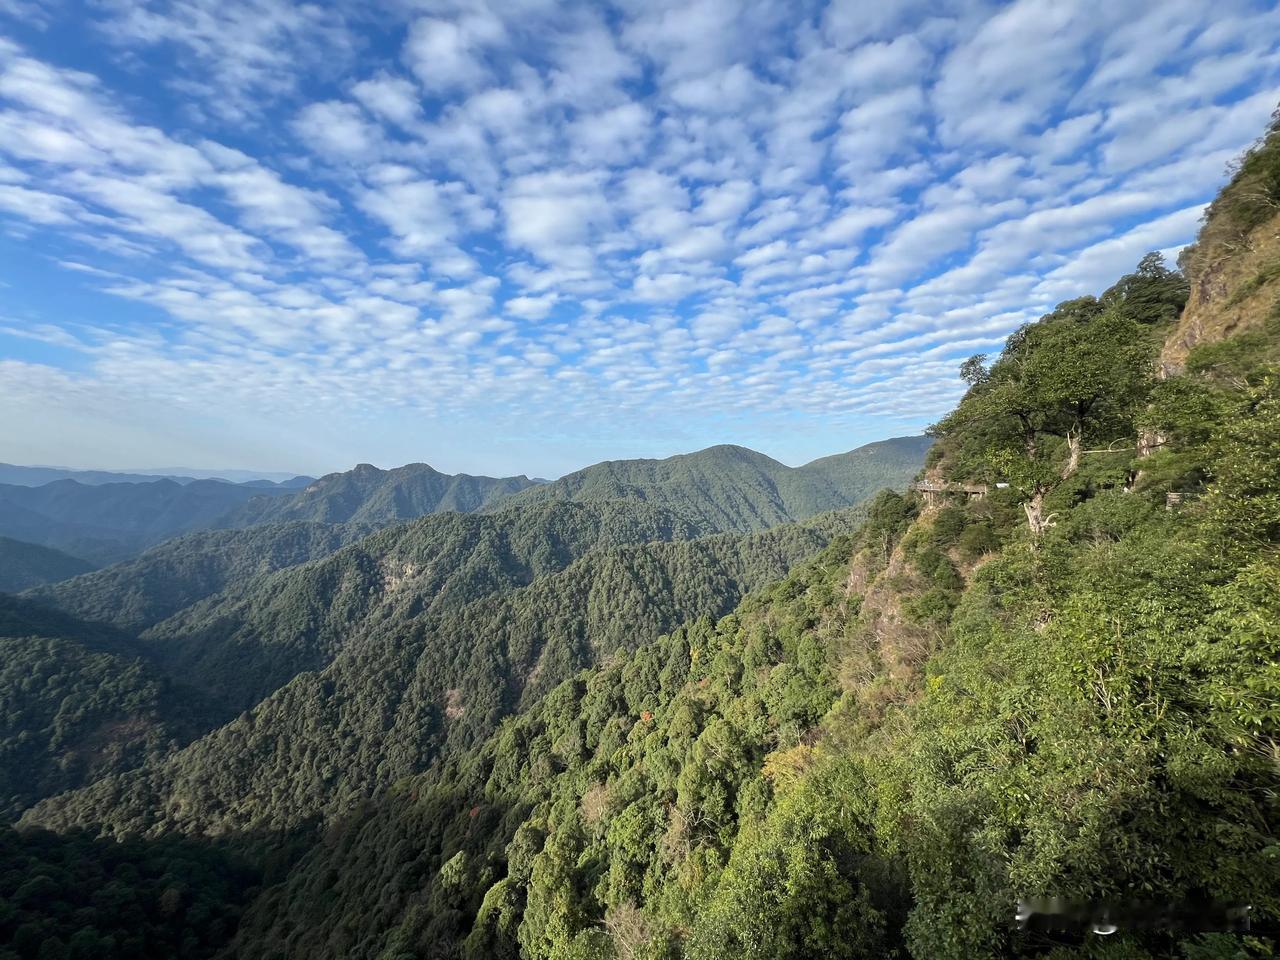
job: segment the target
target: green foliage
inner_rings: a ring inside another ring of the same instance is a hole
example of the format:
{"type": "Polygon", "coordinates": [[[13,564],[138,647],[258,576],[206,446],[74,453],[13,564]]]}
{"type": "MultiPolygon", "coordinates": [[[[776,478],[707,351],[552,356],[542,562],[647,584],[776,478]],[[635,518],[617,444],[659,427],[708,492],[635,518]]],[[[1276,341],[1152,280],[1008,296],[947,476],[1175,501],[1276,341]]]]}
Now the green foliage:
{"type": "Polygon", "coordinates": [[[1160,253],[1152,252],[1143,257],[1134,273],[1127,275],[1102,295],[1101,305],[1115,311],[1138,323],[1152,325],[1172,322],[1178,319],[1189,298],[1190,289],[1188,281],[1180,272],[1168,269],[1160,253]]]}
{"type": "MultiPolygon", "coordinates": [[[[333,876],[340,908],[319,911],[301,885],[282,894],[289,906],[272,917],[272,928],[248,956],[268,955],[267,943],[289,942],[300,955],[327,942],[335,925],[353,921],[374,883],[401,923],[385,928],[387,939],[368,936],[377,926],[358,923],[362,939],[346,945],[349,955],[379,955],[391,941],[421,952],[431,942],[441,955],[561,957],[608,949],[597,933],[603,926],[613,942],[642,936],[646,946],[669,941],[694,918],[690,896],[726,867],[740,823],[764,813],[774,790],[760,772],[769,756],[797,748],[838,696],[830,659],[856,605],[839,608],[840,586],[854,543],[843,537],[768,593],[750,598],[718,623],[700,620],[556,687],[533,707],[509,720],[472,755],[454,754],[432,773],[397,786],[392,800],[315,851],[308,874],[333,876]],[[387,863],[376,882],[345,867],[346,858],[374,849],[419,851],[411,862],[374,854],[373,860],[387,863]],[[408,904],[419,898],[438,919],[447,903],[467,905],[456,927],[430,929],[408,904]],[[662,916],[627,925],[631,905],[662,901],[662,916]],[[442,866],[466,862],[464,883],[443,883],[442,866]]],[[[803,903],[828,875],[825,857],[816,858],[811,881],[796,887],[789,908],[800,923],[803,903]]],[[[833,916],[846,928],[857,910],[832,902],[833,916]]],[[[843,863],[847,851],[833,846],[831,856],[843,863]]]]}
{"type": "Polygon", "coordinates": [[[0,536],[0,592],[17,593],[40,585],[64,580],[91,571],[92,565],[85,561],[53,549],[0,536]]]}
{"type": "Polygon", "coordinates": [[[310,484],[295,497],[257,497],[220,521],[219,525],[238,527],[271,523],[305,521],[329,524],[362,524],[379,526],[441,512],[472,512],[492,505],[535,484],[526,477],[495,478],[479,476],[442,474],[426,464],[416,463],[385,471],[364,463],[349,471],[326,475],[310,484]]]}
{"type": "Polygon", "coordinates": [[[203,672],[211,694],[236,682],[268,680],[267,669],[292,663],[257,646],[264,636],[293,656],[313,656],[320,666],[291,675],[246,713],[171,757],[157,758],[130,772],[114,772],[89,789],[45,802],[27,820],[47,825],[82,824],[117,833],[161,829],[200,831],[255,828],[293,829],[318,816],[333,818],[396,779],[418,773],[439,757],[474,749],[505,715],[531,704],[576,671],[651,640],[690,617],[723,615],[749,590],[766,583],[856,524],[860,513],[846,512],[748,537],[727,535],[673,542],[654,540],[688,532],[661,511],[635,504],[550,504],[489,516],[441,515],[377,535],[324,560],[245,584],[146,632],[162,663],[179,663],[175,673],[203,672]],[[198,665],[186,667],[169,645],[192,640],[200,647],[198,665]]]}
{"type": "Polygon", "coordinates": [[[246,865],[207,844],[176,840],[116,843],[78,834],[60,836],[38,831],[20,833],[5,825],[0,828],[0,956],[37,960],[53,956],[70,960],[160,960],[212,957],[231,939],[244,904],[253,896],[261,877],[246,865]]]}
{"type": "Polygon", "coordinates": [[[108,623],[133,632],[147,629],[201,600],[285,568],[322,557],[375,531],[371,524],[321,524],[296,522],[260,526],[245,530],[207,531],[185,535],[152,548],[138,557],[79,578],[33,591],[31,596],[85,620],[108,623]]]}
{"type": "Polygon", "coordinates": [[[697,960],[713,960],[729,956],[767,960],[816,957],[855,958],[886,955],[891,936],[867,886],[876,877],[858,831],[849,829],[836,794],[827,790],[802,790],[785,795],[760,829],[742,835],[709,903],[696,915],[684,955],[697,960]]]}
{"type": "Polygon", "coordinates": [[[0,638],[0,804],[0,811],[12,817],[40,798],[89,783],[105,774],[165,755],[177,743],[191,740],[204,726],[197,699],[177,688],[138,659],[89,650],[71,640],[34,637],[0,638]]]}
{"type": "Polygon", "coordinates": [[[129,639],[106,628],[91,626],[19,598],[0,597],[0,815],[15,816],[38,799],[84,785],[111,772],[166,755],[176,745],[190,741],[213,724],[214,713],[203,697],[162,675],[129,639]]]}
{"type": "Polygon", "coordinates": [[[752,532],[858,504],[883,488],[903,488],[919,468],[931,441],[922,437],[906,437],[869,444],[847,453],[817,460],[794,469],[743,447],[724,445],[663,460],[608,461],[570,474],[554,482],[527,490],[497,509],[555,500],[588,501],[609,500],[640,500],[665,508],[702,532],[752,532]]]}
{"type": "Polygon", "coordinates": [[[1262,383],[1245,391],[1229,409],[1230,415],[1208,440],[1213,453],[1212,481],[1207,492],[1206,506],[1210,520],[1225,537],[1265,544],[1280,542],[1280,370],[1273,370],[1262,383]]]}
{"type": "Polygon", "coordinates": [[[1072,301],[1011,337],[1004,353],[981,382],[975,383],[956,410],[937,424],[936,433],[945,440],[953,474],[1007,482],[1029,494],[1051,488],[1061,477],[1067,452],[1063,443],[1104,444],[1133,435],[1135,417],[1147,400],[1154,344],[1137,323],[1116,310],[1105,310],[1096,302],[1072,301]]]}
{"type": "MultiPolygon", "coordinates": [[[[1013,336],[997,361],[967,364],[968,394],[938,428],[930,474],[944,481],[1008,480],[976,501],[928,502],[886,491],[873,499],[856,529],[847,513],[748,537],[699,533],[771,523],[843,471],[828,462],[802,482],[736,447],[685,458],[608,464],[521,494],[492,514],[439,516],[379,533],[313,562],[229,587],[147,630],[141,645],[153,662],[202,675],[210,690],[253,709],[185,750],[38,805],[26,821],[119,833],[224,834],[278,855],[281,869],[245,912],[228,953],[243,958],[365,958],[674,960],[728,957],[1089,957],[1137,960],[1275,955],[1272,940],[1132,929],[1111,937],[1019,934],[1009,919],[1018,897],[1054,895],[1089,901],[1248,902],[1262,924],[1280,920],[1276,761],[1280,747],[1280,414],[1274,326],[1194,353],[1184,374],[1153,382],[1157,337],[1186,301],[1185,281],[1151,256],[1100,298],[1078,297],[1013,336]],[[297,863],[261,831],[309,844],[297,863]],[[1033,506],[1042,522],[1027,536],[1018,515],[1033,506]]],[[[61,896],[38,866],[11,885],[25,950],[40,936],[70,950],[61,896]]],[[[1246,159],[1244,180],[1266,187],[1272,140],[1246,159]]],[[[238,907],[214,874],[209,915],[238,907]]],[[[38,621],[37,611],[0,609],[0,625],[38,621]]],[[[116,683],[93,659],[82,673],[116,683]]],[[[131,891],[149,874],[116,876],[131,891]]]]}

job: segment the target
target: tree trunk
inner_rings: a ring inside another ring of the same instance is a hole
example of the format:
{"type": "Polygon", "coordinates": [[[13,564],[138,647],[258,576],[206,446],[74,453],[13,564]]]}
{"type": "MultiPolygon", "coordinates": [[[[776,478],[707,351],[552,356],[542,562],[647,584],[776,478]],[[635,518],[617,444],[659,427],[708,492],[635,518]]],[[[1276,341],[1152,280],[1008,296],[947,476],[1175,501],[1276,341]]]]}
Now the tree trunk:
{"type": "Polygon", "coordinates": [[[1048,529],[1054,525],[1054,514],[1044,516],[1044,500],[1046,491],[1041,488],[1037,488],[1029,500],[1023,504],[1030,530],[1034,538],[1038,538],[1048,529]]]}
{"type": "Polygon", "coordinates": [[[1149,457],[1155,450],[1166,442],[1166,438],[1160,433],[1154,430],[1144,429],[1139,433],[1137,443],[1137,453],[1139,458],[1149,457]]]}
{"type": "Polygon", "coordinates": [[[1081,426],[1077,424],[1067,431],[1066,439],[1068,448],[1068,458],[1060,474],[1061,479],[1065,480],[1074,475],[1078,471],[1082,450],[1081,426]]]}

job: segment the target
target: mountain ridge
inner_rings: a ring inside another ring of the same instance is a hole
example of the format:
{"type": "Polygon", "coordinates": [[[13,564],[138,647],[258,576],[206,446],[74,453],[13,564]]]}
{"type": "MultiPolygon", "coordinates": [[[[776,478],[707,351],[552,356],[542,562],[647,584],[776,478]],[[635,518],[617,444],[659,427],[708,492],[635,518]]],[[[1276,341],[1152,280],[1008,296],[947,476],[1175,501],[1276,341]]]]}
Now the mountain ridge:
{"type": "Polygon", "coordinates": [[[286,501],[277,501],[272,498],[252,500],[220,521],[225,526],[247,526],[267,522],[306,520],[331,523],[360,522],[387,523],[444,511],[471,512],[533,485],[525,475],[501,478],[464,474],[445,474],[425,463],[412,463],[386,470],[362,462],[350,470],[328,474],[308,484],[286,501]]]}
{"type": "Polygon", "coordinates": [[[926,437],[905,437],[883,441],[792,468],[762,453],[740,445],[724,444],[666,458],[603,461],[520,493],[488,509],[497,510],[556,499],[575,501],[634,499],[663,504],[706,532],[753,532],[858,503],[882,487],[903,487],[919,469],[930,441],[926,437]]]}
{"type": "Polygon", "coordinates": [[[211,525],[230,510],[253,497],[289,496],[291,491],[279,487],[267,493],[262,488],[211,480],[195,480],[185,484],[166,479],[135,483],[84,484],[72,479],[63,479],[35,487],[0,484],[0,534],[59,549],[101,565],[125,558],[174,535],[211,525]]]}
{"type": "Polygon", "coordinates": [[[183,484],[204,479],[216,480],[236,484],[267,484],[271,486],[294,487],[301,481],[308,481],[314,478],[284,473],[267,474],[251,471],[188,470],[184,468],[129,470],[104,470],[80,469],[42,465],[24,465],[0,462],[0,483],[21,486],[41,486],[61,479],[71,479],[86,485],[100,485],[110,483],[147,483],[165,479],[183,484]]]}
{"type": "Polygon", "coordinates": [[[7,537],[0,536],[0,592],[17,593],[36,587],[69,579],[93,571],[94,565],[82,559],[55,549],[7,537]]]}

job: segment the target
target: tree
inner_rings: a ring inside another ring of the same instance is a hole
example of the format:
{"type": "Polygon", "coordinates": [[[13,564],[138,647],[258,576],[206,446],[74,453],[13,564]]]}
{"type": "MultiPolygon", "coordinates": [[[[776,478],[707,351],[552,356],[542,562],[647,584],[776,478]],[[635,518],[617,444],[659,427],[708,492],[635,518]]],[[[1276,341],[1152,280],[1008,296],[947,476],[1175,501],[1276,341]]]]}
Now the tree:
{"type": "Polygon", "coordinates": [[[1190,293],[1189,282],[1180,272],[1168,269],[1161,254],[1153,251],[1143,257],[1135,272],[1125,276],[1103,294],[1101,301],[1104,306],[1118,311],[1135,322],[1146,324],[1162,323],[1177,319],[1185,306],[1190,293]]]}
{"type": "Polygon", "coordinates": [[[977,354],[969,358],[960,365],[960,378],[972,387],[985,383],[989,378],[989,373],[986,363],[988,357],[984,354],[977,354]]]}
{"type": "MultiPolygon", "coordinates": [[[[1110,310],[1099,312],[1080,301],[1069,301],[1035,324],[1024,327],[1011,336],[1000,359],[974,385],[956,410],[937,425],[937,433],[944,438],[967,434],[977,439],[982,456],[998,476],[1025,494],[1024,508],[1031,533],[1038,536],[1054,522],[1044,511],[1045,497],[1055,486],[1077,473],[1085,441],[1105,443],[1133,434],[1133,419],[1149,392],[1152,347],[1136,323],[1110,310]]],[[[974,375],[980,366],[971,359],[962,368],[962,375],[974,375]]]]}

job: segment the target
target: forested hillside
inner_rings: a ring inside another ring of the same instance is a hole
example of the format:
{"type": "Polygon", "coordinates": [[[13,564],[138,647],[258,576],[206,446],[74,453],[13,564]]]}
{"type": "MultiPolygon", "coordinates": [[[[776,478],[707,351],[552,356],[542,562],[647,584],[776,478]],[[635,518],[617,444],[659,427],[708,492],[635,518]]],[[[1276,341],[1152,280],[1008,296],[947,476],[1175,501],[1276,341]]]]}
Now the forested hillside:
{"type": "Polygon", "coordinates": [[[54,549],[5,537],[0,537],[0,592],[16,593],[41,585],[65,580],[90,571],[92,564],[54,549]]]}
{"type": "Polygon", "coordinates": [[[373,524],[328,524],[293,522],[235,530],[206,531],[179,537],[152,548],[135,559],[126,561],[75,579],[31,591],[30,597],[86,620],[111,624],[127,630],[143,630],[193,604],[238,584],[326,555],[375,531],[373,524]]]}
{"type": "MultiPolygon", "coordinates": [[[[501,719],[584,667],[623,654],[691,617],[723,615],[745,593],[777,577],[860,519],[851,511],[750,536],[725,535],[670,542],[684,528],[666,525],[661,512],[631,504],[589,504],[549,504],[491,517],[435,517],[373,537],[318,564],[287,572],[288,584],[272,584],[253,598],[234,600],[235,614],[205,610],[208,621],[235,650],[217,668],[226,675],[244,661],[243,638],[257,634],[303,648],[325,636],[340,638],[341,646],[301,654],[319,658],[243,716],[168,759],[102,781],[89,790],[52,799],[31,812],[25,822],[62,828],[73,823],[120,833],[174,830],[195,834],[294,828],[317,816],[335,817],[399,778],[424,770],[438,756],[463,753],[486,739],[501,719]],[[291,637],[280,632],[287,622],[307,627],[291,637]],[[312,628],[328,605],[335,620],[312,628]],[[315,595],[326,599],[314,608],[297,607],[315,595]],[[230,617],[239,615],[241,627],[230,630],[230,617]]],[[[175,625],[162,625],[175,639],[190,631],[175,625]]],[[[144,635],[151,644],[166,642],[158,629],[144,635]]],[[[211,675],[208,664],[180,674],[211,675]]],[[[202,651],[213,639],[211,634],[195,639],[202,651]]],[[[247,675],[257,682],[264,668],[253,668],[247,675]]]]}
{"type": "MultiPolygon", "coordinates": [[[[267,528],[249,540],[198,538],[215,556],[189,570],[161,551],[138,566],[155,584],[129,597],[123,567],[76,579],[93,590],[82,603],[61,586],[0,603],[0,638],[13,667],[4,674],[3,797],[20,828],[0,834],[0,949],[36,959],[78,937],[79,955],[402,960],[683,960],[894,957],[1138,960],[1261,960],[1280,946],[1280,273],[1256,257],[1273,248],[1280,219],[1280,124],[1243,161],[1175,271],[1154,253],[1108,289],[1070,299],[1009,337],[1001,354],[964,362],[965,397],[937,425],[919,483],[856,508],[771,527],[853,491],[868,473],[857,452],[792,469],[737,447],[719,447],[677,459],[604,463],[472,513],[440,513],[390,527],[326,553],[346,531],[302,524],[267,528]],[[1018,928],[1018,902],[1110,905],[1113,935],[1070,921],[1063,929],[1018,928]],[[282,568],[252,576],[260,557],[279,556],[282,568]],[[1225,931],[1247,906],[1252,933],[1225,931]],[[205,595],[157,621],[179,599],[205,595]]],[[[895,441],[869,458],[901,476],[920,441],[895,441]]]]}
{"type": "Polygon", "coordinates": [[[917,470],[931,441],[923,437],[908,437],[884,441],[792,469],[758,452],[741,447],[725,445],[662,460],[610,460],[570,474],[556,481],[526,491],[512,501],[513,505],[553,500],[589,501],[622,499],[641,500],[665,508],[704,532],[751,532],[859,503],[884,487],[901,488],[917,470]]]}
{"type": "Polygon", "coordinates": [[[533,485],[527,477],[492,478],[480,476],[442,474],[423,462],[383,471],[368,464],[362,464],[349,471],[330,474],[311,483],[287,500],[265,497],[251,501],[228,517],[224,524],[231,526],[302,520],[329,523],[368,523],[382,525],[438,512],[473,512],[533,485]]]}
{"type": "MultiPolygon", "coordinates": [[[[561,685],[475,750],[396,786],[385,801],[358,811],[250,908],[234,951],[242,957],[864,957],[1106,956],[1131,958],[1272,956],[1276,944],[1262,935],[1196,932],[1209,900],[1248,906],[1263,932],[1280,917],[1280,860],[1276,856],[1280,667],[1280,285],[1262,276],[1272,307],[1192,347],[1180,369],[1156,377],[1159,352],[1186,329],[1187,280],[1152,257],[1101,296],[1073,300],[1013,336],[999,359],[967,362],[968,395],[937,427],[925,495],[880,497],[865,527],[717,623],[696,622],[561,685]],[[1126,925],[1105,941],[1079,929],[1021,933],[1011,919],[1017,899],[1051,896],[1084,903],[1172,904],[1163,930],[1126,925]]],[[[1280,171],[1280,136],[1275,133],[1241,172],[1280,171]]],[[[1258,199],[1253,230],[1273,230],[1280,187],[1258,199]]],[[[1211,243],[1225,207],[1217,203],[1200,244],[1211,243]]]]}
{"type": "Polygon", "coordinates": [[[172,680],[150,663],[135,640],[109,627],[87,624],[24,599],[0,595],[0,805],[6,818],[15,816],[38,799],[91,782],[113,771],[133,767],[149,758],[158,758],[207,730],[215,720],[210,706],[199,693],[172,680]]]}
{"type": "Polygon", "coordinates": [[[113,483],[89,485],[66,479],[35,487],[0,484],[0,534],[57,549],[99,565],[126,559],[154,544],[189,531],[211,527],[222,515],[255,497],[293,496],[294,491],[284,487],[268,487],[211,480],[199,480],[181,484],[167,479],[146,483],[113,483]]]}

